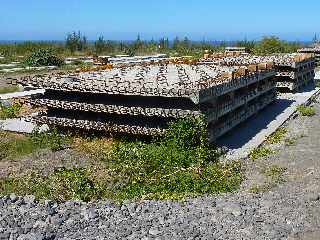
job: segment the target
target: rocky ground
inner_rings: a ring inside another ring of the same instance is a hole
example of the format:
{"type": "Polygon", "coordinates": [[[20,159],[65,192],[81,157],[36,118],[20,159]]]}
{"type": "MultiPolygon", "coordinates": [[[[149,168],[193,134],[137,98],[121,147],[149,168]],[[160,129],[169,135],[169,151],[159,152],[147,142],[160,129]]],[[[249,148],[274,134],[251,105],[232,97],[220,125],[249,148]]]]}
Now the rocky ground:
{"type": "MultiPolygon", "coordinates": [[[[248,239],[261,240],[265,239],[294,240],[315,240],[320,239],[320,163],[319,159],[320,145],[320,105],[318,101],[315,105],[317,115],[312,117],[297,116],[285,126],[288,131],[284,140],[278,144],[263,146],[272,149],[274,153],[265,158],[254,161],[249,159],[245,161],[247,178],[243,183],[239,192],[216,196],[209,196],[188,200],[184,202],[164,201],[147,201],[132,203],[126,203],[121,205],[110,202],[84,203],[79,201],[71,201],[61,204],[49,201],[37,202],[32,196],[18,197],[13,194],[0,199],[0,239],[105,239],[238,239],[248,239]],[[269,169],[270,174],[265,173],[269,169]]],[[[56,158],[60,162],[61,156],[56,158]]]]}

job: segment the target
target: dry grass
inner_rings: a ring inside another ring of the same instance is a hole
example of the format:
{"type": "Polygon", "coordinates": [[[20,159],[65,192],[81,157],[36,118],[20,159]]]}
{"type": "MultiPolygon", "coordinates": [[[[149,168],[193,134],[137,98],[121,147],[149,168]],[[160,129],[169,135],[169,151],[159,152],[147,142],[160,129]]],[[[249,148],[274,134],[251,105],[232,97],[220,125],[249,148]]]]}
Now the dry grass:
{"type": "Polygon", "coordinates": [[[109,138],[101,137],[103,138],[88,138],[90,137],[85,138],[79,137],[75,137],[72,144],[74,148],[78,151],[86,154],[91,158],[99,160],[103,159],[107,159],[111,156],[112,150],[113,139],[109,138]]]}

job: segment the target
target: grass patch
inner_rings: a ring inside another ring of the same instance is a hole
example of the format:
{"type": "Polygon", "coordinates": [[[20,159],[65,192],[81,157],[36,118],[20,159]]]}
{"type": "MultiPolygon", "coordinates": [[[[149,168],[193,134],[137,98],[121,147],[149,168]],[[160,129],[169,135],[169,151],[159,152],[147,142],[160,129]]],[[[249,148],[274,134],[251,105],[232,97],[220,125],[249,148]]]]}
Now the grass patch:
{"type": "Polygon", "coordinates": [[[268,177],[270,177],[273,183],[274,183],[278,184],[283,182],[284,180],[283,175],[286,170],[286,168],[281,167],[277,165],[271,165],[266,168],[263,173],[268,177]]]}
{"type": "Polygon", "coordinates": [[[16,118],[18,115],[21,109],[22,105],[17,103],[15,103],[9,106],[4,106],[4,105],[0,103],[0,119],[7,119],[16,118]]]}
{"type": "Polygon", "coordinates": [[[319,88],[320,86],[320,80],[317,80],[315,84],[315,86],[319,88]]]}
{"type": "Polygon", "coordinates": [[[293,138],[289,138],[285,139],[285,145],[287,146],[291,146],[295,144],[297,139],[293,138]]]}
{"type": "Polygon", "coordinates": [[[14,192],[20,195],[32,194],[39,198],[47,198],[62,201],[79,198],[85,201],[109,198],[117,201],[145,199],[183,199],[187,197],[208,194],[234,191],[238,189],[242,180],[242,170],[239,162],[234,162],[227,164],[222,164],[217,161],[219,155],[218,151],[210,147],[207,141],[206,124],[200,119],[186,119],[170,124],[167,134],[163,138],[152,140],[151,142],[101,139],[95,138],[75,139],[73,144],[77,150],[87,154],[96,159],[101,161],[102,165],[100,169],[60,169],[46,177],[33,175],[16,179],[3,179],[0,183],[0,193],[5,194],[14,192]]]}
{"type": "Polygon", "coordinates": [[[19,91],[19,87],[15,85],[14,86],[10,86],[0,87],[0,94],[12,93],[15,92],[19,91]]]}
{"type": "Polygon", "coordinates": [[[19,135],[2,131],[0,133],[0,160],[11,158],[15,158],[30,154],[40,149],[45,149],[47,148],[55,151],[63,148],[69,141],[68,137],[61,134],[56,130],[52,130],[51,132],[41,133],[34,132],[34,133],[26,135],[19,135]]]}
{"type": "Polygon", "coordinates": [[[8,194],[14,192],[23,195],[32,194],[41,199],[45,198],[48,199],[54,199],[58,201],[61,201],[69,199],[80,199],[85,201],[93,198],[97,195],[98,191],[91,180],[89,179],[87,170],[81,169],[59,169],[49,176],[45,177],[33,173],[27,176],[22,177],[18,178],[8,178],[0,181],[0,188],[1,194],[8,194]]]}
{"type": "Polygon", "coordinates": [[[267,138],[266,143],[271,144],[275,144],[280,143],[287,133],[287,129],[282,127],[278,129],[272,134],[267,138]]]}
{"type": "Polygon", "coordinates": [[[264,147],[260,147],[258,148],[257,148],[251,151],[251,154],[250,152],[249,156],[252,160],[256,160],[262,158],[264,158],[272,154],[274,154],[274,151],[268,148],[264,147]]]}
{"type": "Polygon", "coordinates": [[[251,187],[249,191],[256,194],[263,192],[266,192],[277,186],[279,184],[285,182],[284,175],[286,168],[281,167],[277,165],[270,165],[272,166],[267,166],[262,172],[265,176],[269,178],[269,181],[268,181],[263,184],[259,185],[255,185],[251,187]]]}
{"type": "Polygon", "coordinates": [[[315,115],[316,113],[314,107],[312,106],[299,105],[297,108],[297,111],[301,114],[299,115],[306,116],[310,117],[315,115]]]}

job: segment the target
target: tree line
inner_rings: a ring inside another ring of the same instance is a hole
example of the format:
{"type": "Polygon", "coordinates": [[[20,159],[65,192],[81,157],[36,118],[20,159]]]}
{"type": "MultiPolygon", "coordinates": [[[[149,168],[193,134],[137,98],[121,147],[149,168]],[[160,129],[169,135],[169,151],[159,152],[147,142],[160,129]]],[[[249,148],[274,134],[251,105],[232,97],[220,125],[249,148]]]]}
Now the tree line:
{"type": "MultiPolygon", "coordinates": [[[[99,36],[97,40],[93,41],[88,41],[87,37],[82,32],[73,32],[66,35],[65,42],[28,42],[9,44],[0,44],[0,55],[5,56],[27,55],[38,49],[53,49],[57,54],[65,56],[76,55],[114,55],[118,54],[137,55],[150,54],[165,53],[171,56],[193,56],[198,57],[202,56],[204,50],[221,51],[227,46],[231,46],[229,42],[219,41],[221,42],[197,41],[192,41],[187,37],[181,38],[177,37],[173,39],[169,39],[166,37],[156,40],[143,40],[139,34],[135,41],[114,41],[105,39],[104,36],[99,36]]],[[[303,47],[303,43],[282,40],[275,36],[263,37],[260,41],[252,41],[244,40],[233,42],[231,45],[241,47],[245,47],[251,52],[255,54],[267,54],[291,52],[296,52],[297,49],[303,47]]]]}

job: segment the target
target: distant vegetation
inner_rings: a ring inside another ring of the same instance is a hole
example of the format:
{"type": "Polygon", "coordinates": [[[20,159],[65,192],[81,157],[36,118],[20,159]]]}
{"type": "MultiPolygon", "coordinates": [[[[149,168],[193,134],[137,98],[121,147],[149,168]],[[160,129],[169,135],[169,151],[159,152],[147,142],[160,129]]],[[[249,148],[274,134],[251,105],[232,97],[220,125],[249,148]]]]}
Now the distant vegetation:
{"type": "MultiPolygon", "coordinates": [[[[162,38],[158,40],[144,41],[139,35],[135,41],[110,41],[101,36],[94,42],[89,42],[86,36],[80,32],[72,32],[66,36],[65,42],[27,42],[11,44],[0,44],[0,55],[5,57],[5,59],[0,60],[0,63],[9,62],[15,60],[20,60],[19,56],[27,57],[33,54],[40,53],[40,49],[50,51],[56,56],[64,57],[66,56],[89,55],[99,54],[108,55],[124,54],[133,55],[140,55],[162,53],[168,54],[171,56],[176,56],[189,55],[197,57],[202,56],[204,50],[221,51],[227,46],[227,42],[220,42],[216,43],[205,41],[196,42],[191,40],[186,37],[182,39],[177,37],[170,40],[167,38],[162,38]]],[[[281,40],[276,37],[272,36],[270,37],[265,37],[260,41],[250,41],[246,40],[235,42],[233,46],[245,47],[255,54],[267,54],[289,52],[295,52],[298,48],[302,47],[300,43],[281,40]]],[[[39,63],[46,64],[48,61],[43,58],[39,63]]],[[[33,66],[39,62],[35,61],[29,61],[26,62],[31,62],[33,66]]]]}

